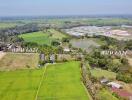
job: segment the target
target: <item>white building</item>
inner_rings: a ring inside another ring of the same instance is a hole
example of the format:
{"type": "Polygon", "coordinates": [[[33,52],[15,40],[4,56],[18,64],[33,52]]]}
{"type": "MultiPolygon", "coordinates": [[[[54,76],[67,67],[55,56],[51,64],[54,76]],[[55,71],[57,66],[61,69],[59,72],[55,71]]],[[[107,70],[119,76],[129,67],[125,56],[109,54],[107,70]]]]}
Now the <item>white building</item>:
{"type": "Polygon", "coordinates": [[[109,82],[107,85],[112,87],[113,88],[118,88],[119,89],[123,87],[123,86],[117,83],[113,82],[109,82]]]}
{"type": "Polygon", "coordinates": [[[70,52],[70,49],[68,48],[64,48],[63,51],[66,52],[70,52]]]}

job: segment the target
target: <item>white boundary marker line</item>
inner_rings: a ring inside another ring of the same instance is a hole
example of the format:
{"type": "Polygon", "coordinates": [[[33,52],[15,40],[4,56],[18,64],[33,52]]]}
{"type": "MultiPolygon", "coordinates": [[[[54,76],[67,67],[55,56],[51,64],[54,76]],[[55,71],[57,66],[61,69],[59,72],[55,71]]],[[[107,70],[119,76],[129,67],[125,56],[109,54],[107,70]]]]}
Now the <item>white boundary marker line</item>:
{"type": "Polygon", "coordinates": [[[46,68],[44,69],[42,77],[37,91],[35,98],[35,100],[37,100],[38,95],[40,88],[42,84],[43,79],[46,71],[47,65],[43,66],[46,68]]]}

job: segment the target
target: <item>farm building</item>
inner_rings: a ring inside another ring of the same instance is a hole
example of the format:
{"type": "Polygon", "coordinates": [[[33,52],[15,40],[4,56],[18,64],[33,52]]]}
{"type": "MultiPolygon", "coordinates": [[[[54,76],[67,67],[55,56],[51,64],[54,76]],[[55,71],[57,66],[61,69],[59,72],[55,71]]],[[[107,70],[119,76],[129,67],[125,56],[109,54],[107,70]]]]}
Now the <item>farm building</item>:
{"type": "Polygon", "coordinates": [[[66,52],[70,52],[70,49],[68,48],[64,48],[63,51],[66,52]]]}
{"type": "Polygon", "coordinates": [[[53,63],[55,62],[55,56],[56,55],[52,54],[50,56],[50,62],[53,63]]]}

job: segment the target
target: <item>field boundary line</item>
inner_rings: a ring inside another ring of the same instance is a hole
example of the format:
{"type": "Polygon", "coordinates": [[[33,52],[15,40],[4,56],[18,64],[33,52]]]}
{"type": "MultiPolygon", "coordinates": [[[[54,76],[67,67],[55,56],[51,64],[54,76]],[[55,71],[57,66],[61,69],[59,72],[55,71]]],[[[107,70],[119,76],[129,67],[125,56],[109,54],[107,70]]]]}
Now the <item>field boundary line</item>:
{"type": "Polygon", "coordinates": [[[84,88],[86,92],[88,97],[90,96],[90,98],[88,99],[93,100],[91,96],[85,86],[83,82],[81,82],[81,83],[84,88]]]}
{"type": "Polygon", "coordinates": [[[45,73],[46,71],[47,65],[43,67],[45,67],[45,68],[43,72],[43,74],[41,80],[39,84],[39,86],[37,90],[36,97],[35,95],[35,100],[37,100],[38,95],[40,88],[42,84],[42,82],[44,78],[45,73]]]}

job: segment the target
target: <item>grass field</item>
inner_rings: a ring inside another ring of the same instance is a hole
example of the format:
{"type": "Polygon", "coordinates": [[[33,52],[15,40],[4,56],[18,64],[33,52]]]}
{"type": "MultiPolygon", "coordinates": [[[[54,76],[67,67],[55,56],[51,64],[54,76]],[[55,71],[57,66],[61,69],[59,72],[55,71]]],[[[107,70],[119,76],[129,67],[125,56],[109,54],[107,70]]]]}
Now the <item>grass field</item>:
{"type": "Polygon", "coordinates": [[[66,37],[66,35],[61,33],[62,32],[57,31],[54,29],[50,29],[49,32],[52,33],[52,38],[57,39],[61,39],[65,37],[66,37]]]}
{"type": "Polygon", "coordinates": [[[90,70],[92,75],[93,76],[97,78],[105,77],[111,79],[115,79],[116,77],[116,73],[105,70],[99,69],[100,68],[95,68],[90,70]]]}
{"type": "Polygon", "coordinates": [[[47,44],[47,45],[50,45],[51,44],[52,38],[50,38],[49,34],[43,32],[45,32],[39,31],[39,32],[33,32],[33,33],[23,34],[19,36],[23,38],[25,42],[34,42],[34,43],[38,43],[38,44],[47,44]],[[49,39],[50,38],[50,39],[49,39]]]}
{"type": "Polygon", "coordinates": [[[60,64],[48,65],[45,68],[41,69],[33,69],[21,70],[6,72],[0,72],[0,87],[1,85],[0,92],[0,100],[88,100],[91,98],[89,94],[85,91],[85,87],[82,84],[80,79],[81,77],[80,70],[80,66],[79,68],[80,63],[78,62],[72,61],[74,62],[69,62],[60,64]],[[38,97],[37,98],[37,99],[34,98],[38,97]]]}
{"type": "Polygon", "coordinates": [[[35,69],[37,70],[26,70],[18,71],[4,72],[0,72],[0,87],[1,85],[0,90],[0,100],[34,100],[36,92],[38,88],[38,85],[40,81],[42,74],[43,70],[39,70],[35,69]]]}
{"type": "Polygon", "coordinates": [[[41,100],[89,100],[90,98],[90,96],[86,93],[85,89],[82,84],[80,78],[81,80],[80,67],[79,68],[80,64],[79,62],[78,62],[66,62],[68,63],[61,64],[57,64],[48,66],[45,74],[45,78],[43,79],[41,87],[38,95],[38,99],[41,100]]]}
{"type": "Polygon", "coordinates": [[[36,53],[37,54],[31,53],[6,53],[6,54],[0,61],[0,71],[6,70],[10,70],[23,69],[30,67],[31,68],[36,68],[38,64],[39,59],[39,55],[36,53]]]}
{"type": "Polygon", "coordinates": [[[44,44],[51,45],[52,40],[54,40],[59,39],[59,40],[63,38],[63,37],[67,37],[65,35],[53,29],[49,29],[48,32],[42,32],[42,31],[30,33],[19,35],[21,36],[18,36],[23,38],[25,42],[32,42],[40,44],[44,44]],[[53,35],[50,35],[51,34],[53,35]]]}

